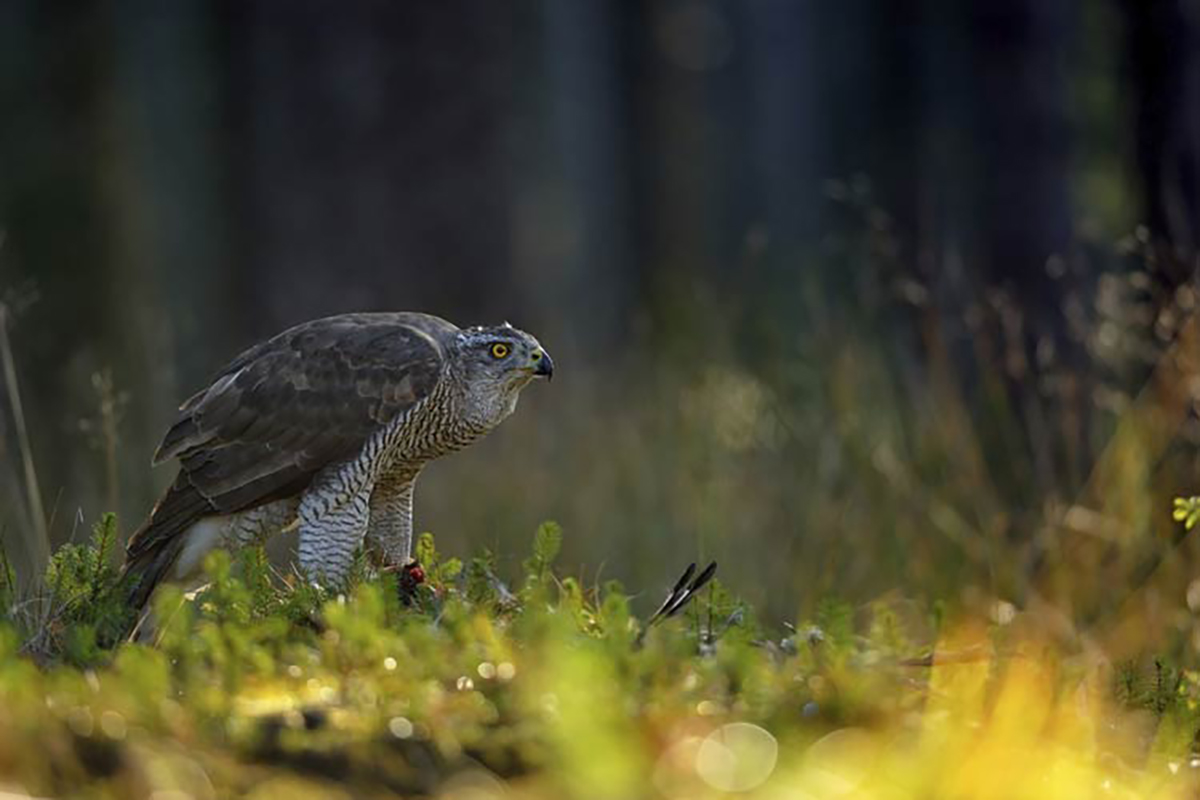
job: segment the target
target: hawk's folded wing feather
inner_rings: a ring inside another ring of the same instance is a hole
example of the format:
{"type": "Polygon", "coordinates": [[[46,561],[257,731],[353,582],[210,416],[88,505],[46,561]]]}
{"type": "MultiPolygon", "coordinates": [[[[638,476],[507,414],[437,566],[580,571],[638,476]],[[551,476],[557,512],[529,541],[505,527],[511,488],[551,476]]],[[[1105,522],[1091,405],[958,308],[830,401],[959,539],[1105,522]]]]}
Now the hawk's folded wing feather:
{"type": "Polygon", "coordinates": [[[182,464],[178,478],[154,510],[148,523],[131,538],[127,548],[129,561],[153,550],[203,516],[237,512],[301,492],[322,467],[354,457],[372,432],[425,397],[440,377],[447,342],[457,328],[448,322],[425,314],[347,314],[299,325],[243,353],[219,374],[209,387],[186,401],[155,455],[155,463],[177,456],[182,464]]]}

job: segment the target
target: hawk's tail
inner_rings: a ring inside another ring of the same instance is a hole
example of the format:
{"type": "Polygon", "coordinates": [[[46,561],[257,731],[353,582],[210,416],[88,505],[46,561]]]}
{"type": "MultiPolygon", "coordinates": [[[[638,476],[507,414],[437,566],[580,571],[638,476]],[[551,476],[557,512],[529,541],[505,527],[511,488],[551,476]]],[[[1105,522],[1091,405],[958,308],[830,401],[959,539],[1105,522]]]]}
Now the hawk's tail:
{"type": "Polygon", "coordinates": [[[135,557],[127,557],[120,579],[126,582],[126,606],[140,613],[143,611],[157,586],[171,570],[182,548],[182,540],[167,542],[135,557]]]}
{"type": "Polygon", "coordinates": [[[126,545],[126,557],[120,578],[125,586],[127,606],[140,613],[146,606],[155,588],[169,573],[176,562],[187,540],[187,531],[199,520],[215,512],[211,503],[193,487],[182,469],[175,481],[155,506],[148,520],[135,532],[126,545]]]}

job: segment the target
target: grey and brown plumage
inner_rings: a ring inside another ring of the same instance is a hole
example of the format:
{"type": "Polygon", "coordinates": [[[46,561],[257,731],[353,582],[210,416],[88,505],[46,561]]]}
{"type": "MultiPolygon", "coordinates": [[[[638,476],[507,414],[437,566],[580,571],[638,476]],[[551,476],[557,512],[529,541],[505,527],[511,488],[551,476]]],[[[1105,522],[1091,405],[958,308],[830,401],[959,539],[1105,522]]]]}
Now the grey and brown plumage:
{"type": "Polygon", "coordinates": [[[553,362],[534,337],[508,325],[461,329],[438,317],[416,313],[365,313],[335,316],[301,324],[247,350],[224,368],[209,386],[186,401],[155,454],[154,463],[178,458],[179,473],[146,522],[128,541],[125,568],[132,605],[141,609],[161,579],[188,577],[213,546],[237,547],[287,527],[299,529],[299,567],[314,580],[336,585],[345,579],[356,549],[365,542],[378,564],[399,565],[407,561],[411,547],[413,486],[424,463],[461,448],[489,432],[514,410],[520,390],[537,376],[552,376],[553,362]]]}

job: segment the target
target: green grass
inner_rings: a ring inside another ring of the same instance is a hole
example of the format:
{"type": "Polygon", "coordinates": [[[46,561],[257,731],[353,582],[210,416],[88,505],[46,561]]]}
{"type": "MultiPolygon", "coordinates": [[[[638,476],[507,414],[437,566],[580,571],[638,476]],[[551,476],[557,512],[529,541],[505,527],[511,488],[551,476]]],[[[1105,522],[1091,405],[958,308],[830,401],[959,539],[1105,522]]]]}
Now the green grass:
{"type": "Polygon", "coordinates": [[[273,572],[260,550],[212,554],[207,565],[212,583],[191,600],[170,586],[156,596],[157,628],[147,644],[101,645],[128,620],[112,600],[117,587],[110,554],[114,521],[106,516],[88,545],[62,548],[52,560],[41,599],[7,597],[6,622],[0,629],[0,788],[44,796],[128,797],[175,791],[195,797],[337,797],[392,796],[597,798],[754,796],[758,797],[1101,796],[1183,796],[1195,782],[1192,751],[1200,720],[1200,676],[1160,661],[1110,665],[1037,634],[1017,616],[1000,614],[991,622],[962,619],[895,597],[857,608],[827,597],[810,620],[768,626],[717,581],[705,588],[681,614],[649,629],[632,614],[630,594],[616,582],[591,587],[553,570],[563,533],[552,523],[539,527],[520,575],[505,584],[488,552],[465,561],[441,555],[429,534],[418,543],[429,579],[406,605],[393,575],[360,574],[351,596],[330,597],[294,577],[273,572]]]}

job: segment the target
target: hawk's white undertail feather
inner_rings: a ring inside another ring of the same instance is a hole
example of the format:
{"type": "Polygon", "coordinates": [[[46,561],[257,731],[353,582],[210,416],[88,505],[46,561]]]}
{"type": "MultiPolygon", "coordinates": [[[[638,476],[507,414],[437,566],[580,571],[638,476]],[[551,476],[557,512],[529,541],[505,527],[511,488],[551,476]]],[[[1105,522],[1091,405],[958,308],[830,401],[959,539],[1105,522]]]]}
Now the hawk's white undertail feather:
{"type": "Polygon", "coordinates": [[[205,557],[215,548],[236,549],[250,544],[263,541],[270,536],[281,531],[295,520],[297,504],[295,498],[266,504],[250,510],[230,515],[205,517],[189,527],[184,535],[184,542],[172,568],[172,579],[180,581],[188,581],[201,575],[205,557]]]}

